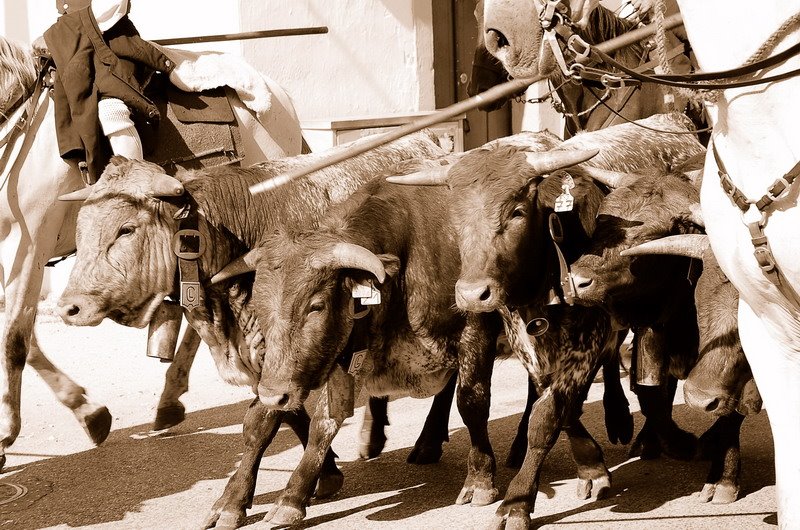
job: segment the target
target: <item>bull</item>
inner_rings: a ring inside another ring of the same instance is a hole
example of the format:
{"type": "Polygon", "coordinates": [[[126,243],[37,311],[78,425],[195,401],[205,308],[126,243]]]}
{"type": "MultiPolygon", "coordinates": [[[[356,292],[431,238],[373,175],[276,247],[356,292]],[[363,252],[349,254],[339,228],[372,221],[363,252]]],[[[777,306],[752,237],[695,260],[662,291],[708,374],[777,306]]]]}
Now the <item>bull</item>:
{"type": "MultiPolygon", "coordinates": [[[[306,155],[267,162],[248,168],[223,167],[187,172],[175,178],[166,176],[157,165],[115,157],[96,185],[88,189],[78,218],[76,263],[57,309],[66,323],[76,325],[96,325],[106,317],[125,325],[144,326],[165,296],[179,293],[176,276],[179,261],[175,251],[183,252],[198,242],[176,236],[183,216],[196,216],[197,230],[206,250],[197,258],[197,280],[202,286],[228,262],[258,244],[277,227],[313,223],[331,203],[341,202],[359,186],[384,169],[407,158],[437,158],[444,154],[431,135],[422,133],[391,144],[260,198],[249,195],[248,185],[313,161],[320,155],[306,155]]],[[[239,279],[229,285],[205,290],[203,304],[185,312],[189,321],[208,345],[223,380],[236,385],[256,385],[260,374],[264,340],[250,309],[252,276],[239,279]]],[[[319,493],[333,493],[341,484],[341,476],[329,454],[319,493]]],[[[284,417],[305,444],[309,416],[302,410],[284,417]]],[[[249,410],[244,423],[256,422],[257,411],[249,410]]]]}
{"type": "Polygon", "coordinates": [[[456,286],[456,302],[461,309],[472,312],[492,312],[507,307],[524,309],[538,318],[532,322],[549,322],[549,327],[534,338],[539,367],[548,373],[539,375],[546,388],[531,412],[528,451],[519,474],[513,480],[496,515],[510,524],[529,525],[543,460],[555,442],[560,428],[574,431],[573,450],[578,464],[579,496],[602,495],[610,488],[610,476],[603,463],[599,446],[578,422],[585,393],[602,361],[613,354],[615,342],[608,313],[596,308],[546,306],[550,292],[560,293],[563,263],[573,261],[586,251],[604,192],[591,176],[619,176],[613,170],[666,169],[703,150],[690,134],[655,134],[652,129],[687,133],[690,126],[686,118],[675,115],[659,115],[634,123],[578,135],[546,153],[531,152],[519,147],[502,147],[474,150],[450,167],[441,169],[437,175],[411,176],[403,181],[415,184],[447,184],[453,191],[451,207],[458,230],[462,270],[456,286]],[[557,197],[569,194],[574,202],[571,210],[557,215],[560,221],[551,221],[557,197]],[[589,166],[586,162],[600,149],[600,154],[589,166]],[[553,237],[564,242],[556,248],[553,237]]]}
{"type": "MultiPolygon", "coordinates": [[[[722,271],[708,245],[706,235],[673,235],[644,242],[622,251],[622,255],[638,261],[644,256],[669,255],[682,256],[702,261],[702,272],[697,280],[694,291],[700,352],[695,353],[697,359],[684,384],[684,398],[689,406],[711,414],[718,418],[709,430],[700,439],[701,454],[711,460],[711,467],[699,499],[706,502],[727,503],[735,501],[739,494],[741,465],[739,439],[741,425],[746,416],[760,411],[762,402],[738,336],[737,309],[739,294],[722,271]]],[[[663,280],[665,270],[657,267],[658,271],[647,269],[646,276],[660,271],[663,280]]]]}

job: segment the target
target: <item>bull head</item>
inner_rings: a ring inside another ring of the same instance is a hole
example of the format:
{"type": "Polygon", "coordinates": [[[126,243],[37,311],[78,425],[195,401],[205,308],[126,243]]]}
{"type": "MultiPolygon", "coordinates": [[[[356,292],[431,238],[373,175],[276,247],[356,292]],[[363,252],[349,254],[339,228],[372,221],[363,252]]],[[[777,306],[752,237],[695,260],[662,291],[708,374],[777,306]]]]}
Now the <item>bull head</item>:
{"type": "MultiPolygon", "coordinates": [[[[118,167],[130,161],[126,158],[121,156],[113,156],[103,173],[100,180],[96,183],[70,193],[59,196],[58,199],[62,201],[84,201],[92,195],[108,188],[108,180],[116,176],[118,167]]],[[[173,197],[184,195],[185,190],[183,185],[179,180],[164,173],[154,173],[151,175],[149,188],[143,192],[152,198],[173,197]]]]}
{"type": "MultiPolygon", "coordinates": [[[[554,149],[549,151],[537,152],[526,152],[527,163],[540,175],[547,174],[585,162],[598,154],[599,149],[579,150],[570,150],[554,149]]],[[[387,177],[387,182],[404,185],[425,185],[432,186],[448,184],[448,172],[452,166],[448,165],[428,169],[407,175],[387,177]]]]}

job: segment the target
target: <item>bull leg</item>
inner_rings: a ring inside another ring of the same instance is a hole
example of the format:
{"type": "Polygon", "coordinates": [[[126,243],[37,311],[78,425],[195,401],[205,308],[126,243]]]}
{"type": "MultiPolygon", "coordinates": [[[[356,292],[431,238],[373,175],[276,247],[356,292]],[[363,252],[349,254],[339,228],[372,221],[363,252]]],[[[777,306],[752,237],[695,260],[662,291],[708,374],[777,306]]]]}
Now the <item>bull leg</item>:
{"type": "Polygon", "coordinates": [[[153,430],[157,431],[170,428],[185,420],[185,408],[178,398],[188,391],[188,383],[190,370],[201,341],[199,334],[192,326],[187,326],[184,332],[182,340],[176,352],[175,357],[166,372],[165,383],[158,405],[153,430]]]}
{"type": "Polygon", "coordinates": [[[506,467],[519,469],[522,465],[527,449],[527,434],[529,427],[529,419],[533,405],[539,397],[536,386],[532,380],[528,378],[527,398],[525,409],[520,419],[515,437],[511,445],[508,456],[506,460],[506,467]]]}
{"type": "Polygon", "coordinates": [[[462,335],[459,350],[459,364],[456,394],[458,410],[469,432],[471,443],[465,482],[456,500],[456,505],[469,503],[474,506],[485,506],[495,501],[499,493],[494,484],[494,477],[496,470],[496,462],[488,435],[488,425],[490,401],[490,389],[493,366],[495,342],[478,323],[486,317],[471,313],[468,317],[468,324],[462,335]]]}
{"type": "Polygon", "coordinates": [[[406,462],[421,465],[435,463],[440,460],[442,453],[442,444],[449,440],[448,428],[450,411],[456,387],[457,374],[453,374],[443,389],[435,396],[421,433],[408,457],[406,462]]]}
{"type": "Polygon", "coordinates": [[[222,495],[214,504],[204,523],[204,528],[236,528],[243,523],[247,508],[251,507],[259,464],[264,452],[276,434],[285,413],[282,411],[270,410],[256,397],[251,403],[245,415],[243,426],[244,450],[240,464],[233,475],[229,480],[222,495]]]}
{"type": "Polygon", "coordinates": [[[354,398],[360,388],[360,383],[352,383],[352,378],[337,365],[322,392],[311,422],[308,444],[298,465],[292,474],[284,490],[264,519],[274,525],[280,526],[296,524],[306,516],[306,508],[314,490],[314,486],[329,452],[332,441],[344,421],[351,413],[347,406],[342,406],[340,400],[347,401],[354,398]]]}
{"type": "MultiPolygon", "coordinates": [[[[314,496],[321,499],[330,497],[336,494],[341,488],[343,484],[344,478],[342,473],[335,464],[336,453],[329,447],[325,455],[316,488],[314,496]]],[[[293,413],[287,413],[284,418],[284,422],[290,426],[299,439],[305,449],[308,445],[311,420],[304,407],[293,413]]]]}
{"type": "Polygon", "coordinates": [[[386,439],[384,430],[385,426],[389,425],[388,416],[388,397],[370,397],[368,405],[365,409],[360,436],[359,457],[363,459],[369,459],[374,458],[380,455],[385,445],[386,439]]]}
{"type": "Polygon", "coordinates": [[[610,442],[614,444],[628,444],[633,436],[633,418],[630,412],[629,404],[621,384],[619,373],[619,347],[624,340],[626,332],[619,332],[614,354],[607,357],[602,365],[604,385],[603,403],[605,415],[606,430],[610,442]]]}
{"type": "Polygon", "coordinates": [[[47,359],[39,347],[35,332],[31,336],[30,347],[27,358],[27,362],[42,378],[59,400],[63,404],[72,410],[77,419],[94,443],[98,445],[104,441],[110,432],[112,418],[110,413],[106,407],[93,402],[87,397],[85,389],[74,382],[47,359]]]}
{"type": "Polygon", "coordinates": [[[716,504],[724,504],[731,503],[737,500],[739,492],[741,461],[739,435],[744,416],[736,412],[719,417],[711,427],[701,436],[700,443],[704,453],[709,453],[711,457],[711,466],[704,487],[698,495],[698,499],[703,502],[712,502],[716,504]]]}
{"type": "Polygon", "coordinates": [[[604,462],[601,448],[585,428],[579,418],[581,414],[581,403],[576,402],[574,415],[565,429],[568,436],[573,456],[576,463],[578,472],[577,495],[579,499],[588,499],[594,494],[598,499],[603,498],[611,489],[611,476],[604,462]]]}
{"type": "Polygon", "coordinates": [[[697,438],[692,434],[681,429],[671,417],[672,407],[677,386],[677,379],[669,375],[666,385],[652,387],[640,385],[635,385],[635,391],[639,400],[642,412],[646,419],[644,425],[630,451],[631,456],[640,456],[644,459],[650,459],[657,458],[663,452],[670,457],[682,460],[691,460],[697,452],[697,438]]]}

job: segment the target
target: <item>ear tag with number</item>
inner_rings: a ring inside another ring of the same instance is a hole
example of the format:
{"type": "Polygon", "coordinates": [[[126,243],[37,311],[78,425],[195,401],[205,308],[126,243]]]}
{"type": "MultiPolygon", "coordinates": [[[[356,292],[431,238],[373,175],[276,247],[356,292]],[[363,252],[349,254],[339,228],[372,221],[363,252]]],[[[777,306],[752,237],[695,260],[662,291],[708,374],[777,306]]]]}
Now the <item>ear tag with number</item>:
{"type": "Polygon", "coordinates": [[[380,291],[374,287],[373,281],[371,279],[363,283],[357,283],[353,285],[352,292],[352,297],[359,299],[362,305],[379,305],[381,302],[381,298],[380,291]]]}
{"type": "Polygon", "coordinates": [[[576,186],[573,179],[567,172],[562,175],[562,194],[557,197],[555,202],[554,209],[555,212],[567,212],[572,210],[574,206],[574,198],[569,191],[576,186]]]}

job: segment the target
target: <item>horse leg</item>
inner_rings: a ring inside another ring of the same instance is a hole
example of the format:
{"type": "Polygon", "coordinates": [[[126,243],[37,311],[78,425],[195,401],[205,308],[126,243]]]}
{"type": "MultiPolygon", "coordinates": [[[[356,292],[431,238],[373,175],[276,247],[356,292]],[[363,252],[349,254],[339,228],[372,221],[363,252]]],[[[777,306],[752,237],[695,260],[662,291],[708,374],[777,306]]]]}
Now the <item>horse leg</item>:
{"type": "Polygon", "coordinates": [[[171,428],[185,420],[185,408],[178,398],[188,391],[189,373],[201,341],[200,336],[192,326],[187,326],[184,332],[182,340],[176,352],[173,360],[166,372],[165,383],[157,408],[157,412],[153,427],[155,431],[171,428]]]}
{"type": "Polygon", "coordinates": [[[78,421],[95,444],[99,445],[105,440],[111,430],[112,416],[106,407],[92,402],[88,397],[84,388],[77,384],[50,362],[45,356],[39,347],[35,331],[31,336],[30,346],[27,359],[27,363],[37,372],[51,389],[60,402],[72,410],[78,421]]]}

